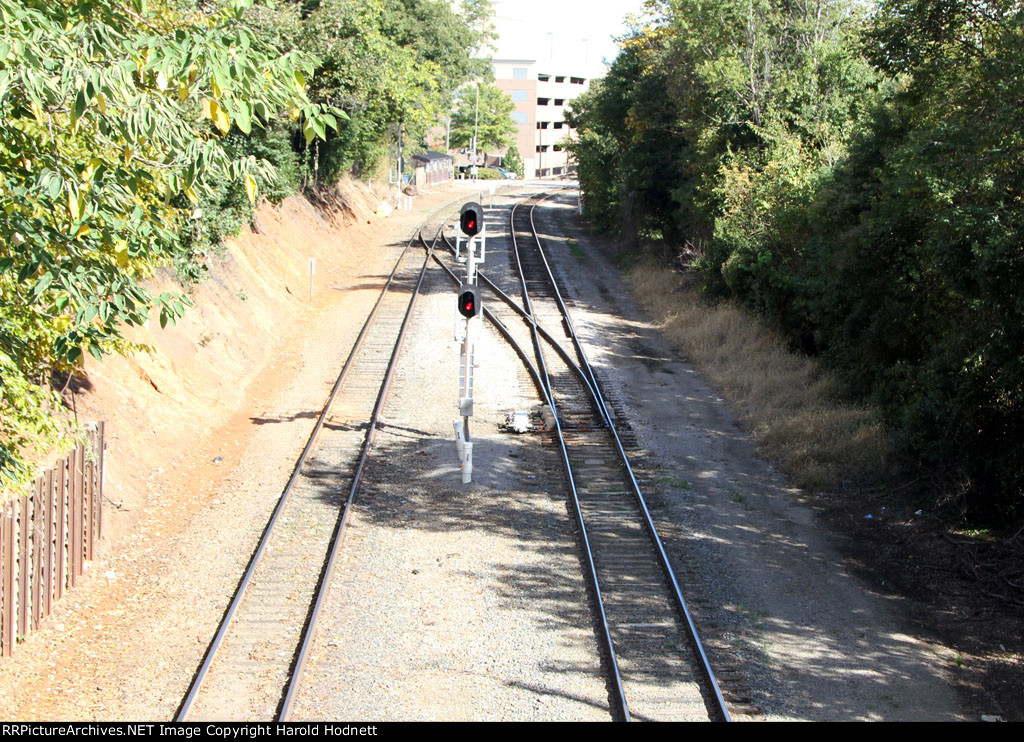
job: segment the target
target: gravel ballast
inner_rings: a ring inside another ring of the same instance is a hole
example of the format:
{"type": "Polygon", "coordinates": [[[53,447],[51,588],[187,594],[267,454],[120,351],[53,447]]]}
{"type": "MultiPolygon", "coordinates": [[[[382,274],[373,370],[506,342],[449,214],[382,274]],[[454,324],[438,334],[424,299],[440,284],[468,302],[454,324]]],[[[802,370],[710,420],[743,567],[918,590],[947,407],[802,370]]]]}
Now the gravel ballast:
{"type": "MultiPolygon", "coordinates": [[[[457,418],[458,344],[452,339],[455,288],[438,268],[430,269],[366,474],[347,527],[338,567],[293,714],[295,720],[611,720],[608,683],[566,496],[560,457],[537,430],[515,435],[501,426],[510,409],[534,409],[538,398],[513,351],[485,323],[477,356],[473,484],[461,484],[452,424],[457,418]]],[[[721,399],[635,309],[614,268],[589,240],[568,203],[544,209],[538,225],[548,231],[556,270],[566,278],[573,318],[603,383],[620,400],[643,451],[635,451],[656,521],[729,694],[744,698],[742,718],[830,720],[935,720],[965,718],[947,681],[956,655],[907,627],[896,602],[857,577],[810,506],[758,454],[721,399]]],[[[169,489],[164,472],[152,472],[154,495],[122,553],[95,564],[85,585],[64,599],[52,618],[0,666],[0,699],[8,717],[23,720],[152,720],[172,718],[330,387],[392,260],[418,220],[457,194],[450,190],[419,198],[417,213],[396,212],[363,274],[337,278],[346,298],[316,322],[304,325],[271,359],[287,377],[267,395],[254,394],[211,449],[187,438],[167,443],[188,451],[169,489]],[[192,474],[212,471],[210,484],[190,486],[192,474]]]]}
{"type": "Polygon", "coordinates": [[[471,420],[475,464],[472,484],[461,484],[452,422],[457,418],[459,344],[453,340],[455,286],[435,267],[428,275],[426,293],[420,300],[372,456],[366,482],[350,518],[337,579],[333,585],[295,712],[294,719],[357,718],[419,720],[609,720],[608,693],[594,634],[571,521],[562,492],[560,460],[536,432],[519,435],[498,430],[508,410],[533,408],[537,395],[519,371],[520,361],[486,324],[478,344],[474,415],[471,420]]]}
{"type": "Polygon", "coordinates": [[[956,667],[956,654],[909,625],[895,599],[872,588],[841,555],[841,539],[817,518],[812,505],[758,454],[749,435],[738,427],[725,401],[690,367],[639,311],[601,247],[586,234],[576,213],[575,192],[539,208],[537,222],[556,270],[575,300],[569,311],[604,388],[621,399],[642,448],[645,487],[657,525],[708,644],[713,665],[752,718],[824,720],[949,720],[965,718],[948,678],[956,667]]]}

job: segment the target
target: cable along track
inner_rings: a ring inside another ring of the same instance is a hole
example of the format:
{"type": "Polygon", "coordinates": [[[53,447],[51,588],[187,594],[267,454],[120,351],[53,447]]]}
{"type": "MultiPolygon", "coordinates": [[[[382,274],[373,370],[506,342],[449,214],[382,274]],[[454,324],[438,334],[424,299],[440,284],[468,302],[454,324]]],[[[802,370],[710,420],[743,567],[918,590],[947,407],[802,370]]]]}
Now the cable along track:
{"type": "MultiPolygon", "coordinates": [[[[523,314],[531,332],[536,359],[535,373],[543,396],[554,412],[556,441],[561,450],[609,664],[611,692],[623,720],[730,720],[729,712],[627,456],[615,424],[558,289],[533,220],[534,208],[553,194],[532,197],[513,207],[509,218],[512,238],[512,273],[518,278],[523,314]],[[561,327],[571,344],[573,358],[545,328],[561,327]]],[[[506,277],[506,294],[515,294],[506,277]]]]}
{"type": "Polygon", "coordinates": [[[311,643],[322,597],[329,585],[349,510],[355,497],[408,324],[431,257],[411,249],[415,236],[402,252],[377,301],[360,332],[277,505],[176,717],[177,721],[287,719],[301,675],[307,648],[311,643]]]}

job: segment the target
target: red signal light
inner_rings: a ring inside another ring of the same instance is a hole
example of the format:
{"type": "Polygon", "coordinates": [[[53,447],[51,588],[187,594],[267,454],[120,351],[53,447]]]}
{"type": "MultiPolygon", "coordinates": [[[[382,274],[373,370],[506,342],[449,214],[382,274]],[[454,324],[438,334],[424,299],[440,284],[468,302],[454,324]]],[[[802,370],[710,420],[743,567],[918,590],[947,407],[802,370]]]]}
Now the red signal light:
{"type": "Polygon", "coordinates": [[[458,309],[460,314],[467,318],[471,318],[477,315],[480,311],[479,299],[476,286],[469,284],[463,284],[458,297],[458,309]]]}
{"type": "Polygon", "coordinates": [[[482,214],[482,207],[477,202],[468,202],[462,206],[460,213],[460,226],[463,233],[470,237],[474,236],[480,232],[480,217],[482,214]]]}

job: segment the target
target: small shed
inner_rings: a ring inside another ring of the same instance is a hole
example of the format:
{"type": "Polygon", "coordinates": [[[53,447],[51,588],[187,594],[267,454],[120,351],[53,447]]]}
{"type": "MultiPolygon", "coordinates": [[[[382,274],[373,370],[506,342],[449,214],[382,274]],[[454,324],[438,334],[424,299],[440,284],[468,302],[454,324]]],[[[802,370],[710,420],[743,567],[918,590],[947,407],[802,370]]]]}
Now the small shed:
{"type": "Polygon", "coordinates": [[[430,187],[453,179],[453,160],[452,156],[436,151],[429,150],[425,153],[415,154],[411,157],[414,164],[416,185],[422,187],[430,187]]]}

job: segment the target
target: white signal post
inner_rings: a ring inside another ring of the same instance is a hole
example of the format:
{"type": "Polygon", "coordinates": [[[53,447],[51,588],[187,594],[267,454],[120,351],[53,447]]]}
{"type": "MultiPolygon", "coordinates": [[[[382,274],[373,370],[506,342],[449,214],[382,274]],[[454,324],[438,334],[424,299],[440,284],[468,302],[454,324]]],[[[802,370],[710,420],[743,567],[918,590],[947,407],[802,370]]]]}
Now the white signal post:
{"type": "Polygon", "coordinates": [[[466,255],[462,254],[463,244],[462,240],[463,236],[461,229],[456,234],[455,256],[457,262],[466,264],[467,268],[466,277],[466,283],[476,283],[476,265],[485,263],[486,245],[486,225],[482,221],[481,215],[481,232],[474,237],[468,238],[465,243],[466,255]]]}
{"type": "Polygon", "coordinates": [[[472,482],[472,458],[473,444],[469,429],[469,419],[473,413],[473,395],[475,344],[480,331],[482,311],[476,273],[478,264],[483,264],[485,257],[486,226],[483,221],[483,209],[477,202],[469,202],[462,207],[456,242],[456,259],[466,264],[466,277],[459,289],[456,305],[455,328],[455,339],[462,342],[461,349],[459,381],[459,408],[462,419],[454,421],[457,448],[462,470],[462,483],[472,482]],[[466,234],[465,257],[461,255],[461,237],[466,234]]]}

